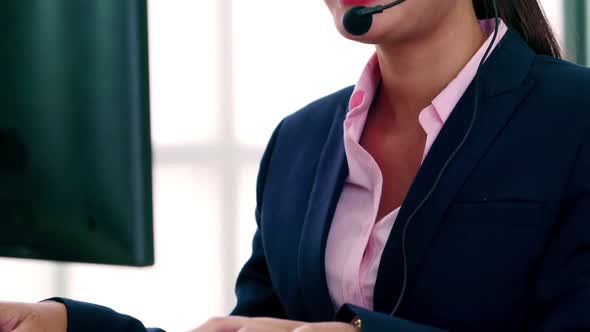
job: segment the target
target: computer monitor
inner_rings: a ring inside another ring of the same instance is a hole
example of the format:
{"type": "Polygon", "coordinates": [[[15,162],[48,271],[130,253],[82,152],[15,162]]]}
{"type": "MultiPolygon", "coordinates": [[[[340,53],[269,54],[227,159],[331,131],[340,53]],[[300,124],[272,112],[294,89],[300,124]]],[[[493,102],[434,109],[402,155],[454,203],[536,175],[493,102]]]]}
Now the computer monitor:
{"type": "Polygon", "coordinates": [[[145,0],[1,0],[0,5],[0,256],[138,266],[152,265],[154,260],[152,215],[151,154],[149,114],[147,11],[145,0]]]}

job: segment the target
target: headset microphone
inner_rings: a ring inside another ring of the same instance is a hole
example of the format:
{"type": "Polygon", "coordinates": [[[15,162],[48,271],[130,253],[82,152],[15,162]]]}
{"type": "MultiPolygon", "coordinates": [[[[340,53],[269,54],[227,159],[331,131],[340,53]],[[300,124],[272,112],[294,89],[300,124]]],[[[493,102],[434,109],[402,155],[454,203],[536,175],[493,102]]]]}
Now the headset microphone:
{"type": "Polygon", "coordinates": [[[375,14],[383,12],[384,10],[398,5],[402,3],[407,0],[398,0],[386,5],[381,5],[369,8],[364,6],[358,6],[354,7],[347,11],[343,18],[343,25],[345,29],[349,34],[358,36],[367,33],[370,29],[373,21],[372,16],[375,14]]]}

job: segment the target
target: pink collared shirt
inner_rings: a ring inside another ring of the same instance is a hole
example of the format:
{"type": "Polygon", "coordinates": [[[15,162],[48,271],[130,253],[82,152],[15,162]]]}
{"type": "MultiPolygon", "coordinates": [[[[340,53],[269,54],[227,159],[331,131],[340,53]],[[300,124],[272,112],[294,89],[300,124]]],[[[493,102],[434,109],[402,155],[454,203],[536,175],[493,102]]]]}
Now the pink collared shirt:
{"type": "MultiPolygon", "coordinates": [[[[349,103],[349,111],[344,122],[344,143],[349,172],[336,208],[327,243],[325,265],[328,287],[335,308],[348,303],[369,309],[373,309],[373,294],[382,253],[399,211],[399,207],[376,222],[376,218],[381,197],[383,181],[381,170],[373,158],[359,143],[370,107],[381,79],[377,55],[373,55],[362,74],[354,90],[349,103]]],[[[419,114],[419,122],[427,136],[422,162],[448,117],[475,77],[478,66],[488,46],[491,42],[494,24],[493,20],[480,21],[480,26],[488,38],[485,42],[454,80],[419,114]]],[[[495,48],[507,31],[507,26],[501,22],[497,39],[492,49],[495,48]]]]}

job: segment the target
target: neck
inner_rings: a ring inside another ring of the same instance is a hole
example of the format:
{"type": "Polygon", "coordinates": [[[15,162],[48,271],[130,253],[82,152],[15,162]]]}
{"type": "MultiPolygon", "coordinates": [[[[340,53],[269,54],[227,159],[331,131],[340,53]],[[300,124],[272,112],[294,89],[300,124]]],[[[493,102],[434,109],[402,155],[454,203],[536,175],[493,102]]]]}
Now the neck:
{"type": "Polygon", "coordinates": [[[442,21],[447,21],[435,31],[427,34],[422,38],[392,45],[380,44],[376,48],[382,79],[378,98],[376,102],[376,109],[390,114],[384,116],[391,119],[395,118],[395,126],[402,126],[407,127],[416,121],[419,112],[430,104],[435,97],[454,79],[485,41],[485,37],[474,14],[463,14],[459,13],[442,21]]]}

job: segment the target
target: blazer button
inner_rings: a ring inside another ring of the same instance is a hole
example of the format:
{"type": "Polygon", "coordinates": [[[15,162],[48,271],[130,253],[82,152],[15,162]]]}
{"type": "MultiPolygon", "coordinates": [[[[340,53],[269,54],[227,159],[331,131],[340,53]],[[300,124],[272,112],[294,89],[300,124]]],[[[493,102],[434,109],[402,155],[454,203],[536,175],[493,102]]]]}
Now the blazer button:
{"type": "Polygon", "coordinates": [[[352,324],[353,325],[357,328],[360,329],[362,329],[362,322],[361,318],[357,316],[353,319],[352,324]]]}

